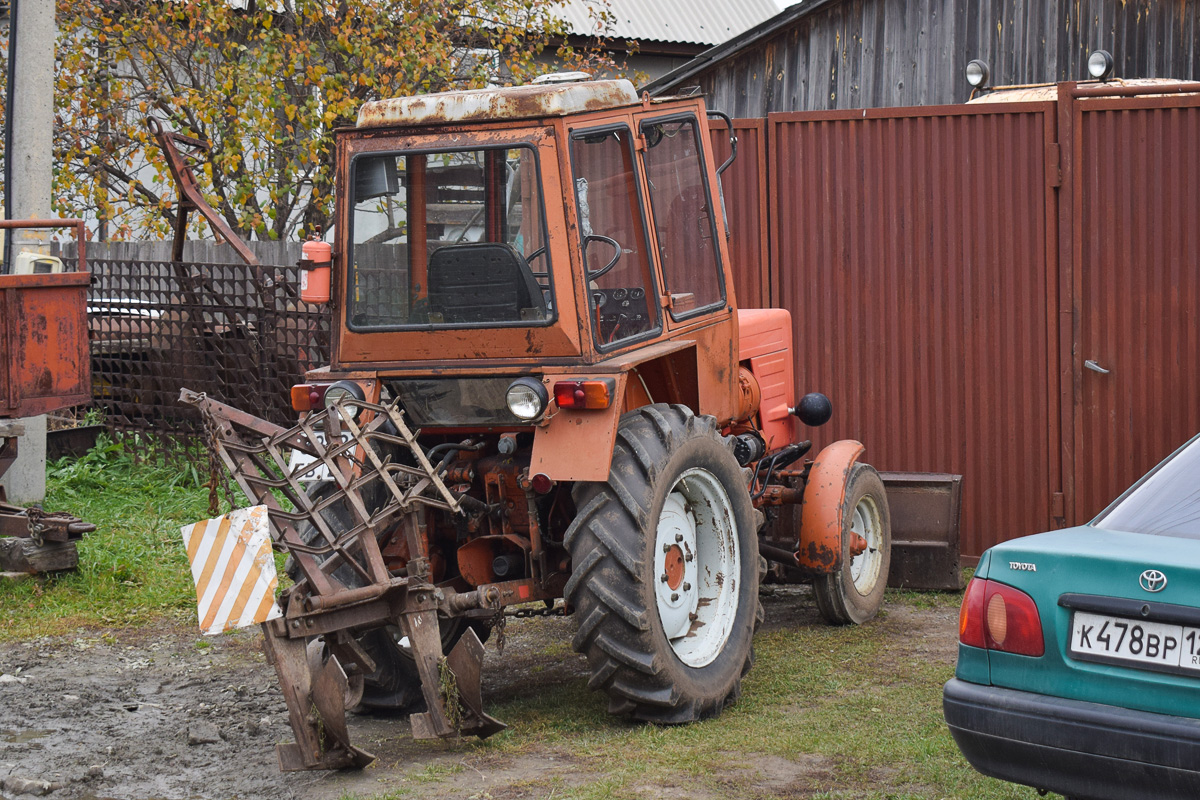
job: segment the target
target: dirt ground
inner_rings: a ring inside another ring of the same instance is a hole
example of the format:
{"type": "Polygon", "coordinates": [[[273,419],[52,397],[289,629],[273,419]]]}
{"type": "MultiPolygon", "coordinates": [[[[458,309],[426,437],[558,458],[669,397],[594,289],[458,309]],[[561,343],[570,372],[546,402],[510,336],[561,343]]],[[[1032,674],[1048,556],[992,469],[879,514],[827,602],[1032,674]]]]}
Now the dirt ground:
{"type": "MultiPolygon", "coordinates": [[[[400,776],[424,767],[438,775],[437,796],[495,799],[525,795],[519,788],[551,775],[569,787],[598,779],[562,751],[520,749],[519,755],[482,751],[467,745],[417,744],[410,739],[407,717],[350,717],[352,740],[380,758],[372,768],[359,772],[282,774],[277,767],[274,744],[292,740],[284,702],[261,652],[258,632],[203,639],[189,626],[124,631],[5,644],[0,653],[0,799],[47,792],[49,797],[87,800],[171,798],[309,798],[372,797],[393,789],[400,776]]],[[[503,669],[497,669],[496,647],[488,644],[484,691],[486,706],[539,692],[539,687],[586,675],[585,661],[568,647],[575,623],[563,618],[518,619],[509,622],[503,669]]],[[[955,656],[955,611],[893,604],[879,624],[902,631],[912,657],[952,662],[955,656]]],[[[788,587],[763,596],[768,627],[819,624],[807,587],[788,587]]],[[[746,775],[766,793],[807,765],[773,757],[747,766],[746,775]]]]}

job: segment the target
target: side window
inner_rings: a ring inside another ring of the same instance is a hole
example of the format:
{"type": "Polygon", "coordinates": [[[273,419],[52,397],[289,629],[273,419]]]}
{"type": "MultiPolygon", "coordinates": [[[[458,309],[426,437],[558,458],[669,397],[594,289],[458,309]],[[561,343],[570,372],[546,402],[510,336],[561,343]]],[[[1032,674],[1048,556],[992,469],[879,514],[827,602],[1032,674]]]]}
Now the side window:
{"type": "Polygon", "coordinates": [[[696,121],[691,117],[682,119],[654,120],[642,122],[641,132],[646,142],[644,161],[666,292],[671,296],[670,311],[673,319],[683,318],[724,302],[725,291],[711,201],[696,121]]]}
{"type": "Polygon", "coordinates": [[[593,334],[598,346],[604,349],[624,340],[657,330],[661,324],[648,253],[648,242],[634,167],[631,130],[623,127],[611,130],[577,133],[571,139],[571,155],[581,242],[589,296],[593,334]]]}

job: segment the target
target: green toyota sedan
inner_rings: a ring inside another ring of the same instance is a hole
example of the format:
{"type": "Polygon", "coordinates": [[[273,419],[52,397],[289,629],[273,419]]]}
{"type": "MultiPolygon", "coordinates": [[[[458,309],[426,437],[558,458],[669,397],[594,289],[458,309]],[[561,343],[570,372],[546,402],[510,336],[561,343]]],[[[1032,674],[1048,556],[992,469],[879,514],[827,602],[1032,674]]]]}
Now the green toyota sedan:
{"type": "Polygon", "coordinates": [[[944,714],[954,739],[970,764],[986,775],[1086,800],[1195,800],[1200,797],[1200,435],[1155,468],[1088,525],[1016,539],[985,551],[966,591],[960,614],[960,642],[956,676],[944,687],[944,714]]]}

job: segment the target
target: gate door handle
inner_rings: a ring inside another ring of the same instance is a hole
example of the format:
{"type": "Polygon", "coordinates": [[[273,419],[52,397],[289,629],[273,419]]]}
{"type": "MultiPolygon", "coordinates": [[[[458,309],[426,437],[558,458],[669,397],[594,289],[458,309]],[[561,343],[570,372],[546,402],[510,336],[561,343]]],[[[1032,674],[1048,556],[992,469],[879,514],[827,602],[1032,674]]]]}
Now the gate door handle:
{"type": "Polygon", "coordinates": [[[1089,359],[1084,362],[1084,367],[1101,374],[1108,374],[1112,371],[1101,367],[1095,360],[1089,359]]]}

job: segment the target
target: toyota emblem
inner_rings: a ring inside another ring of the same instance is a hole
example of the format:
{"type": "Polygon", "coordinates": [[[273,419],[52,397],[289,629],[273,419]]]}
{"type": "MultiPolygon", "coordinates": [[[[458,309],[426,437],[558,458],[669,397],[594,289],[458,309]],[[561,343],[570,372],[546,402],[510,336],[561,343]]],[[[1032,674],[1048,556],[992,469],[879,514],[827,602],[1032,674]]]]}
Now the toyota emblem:
{"type": "Polygon", "coordinates": [[[1156,593],[1161,591],[1167,586],[1167,577],[1161,571],[1153,569],[1149,569],[1142,572],[1139,581],[1142,588],[1147,592],[1156,593]]]}

